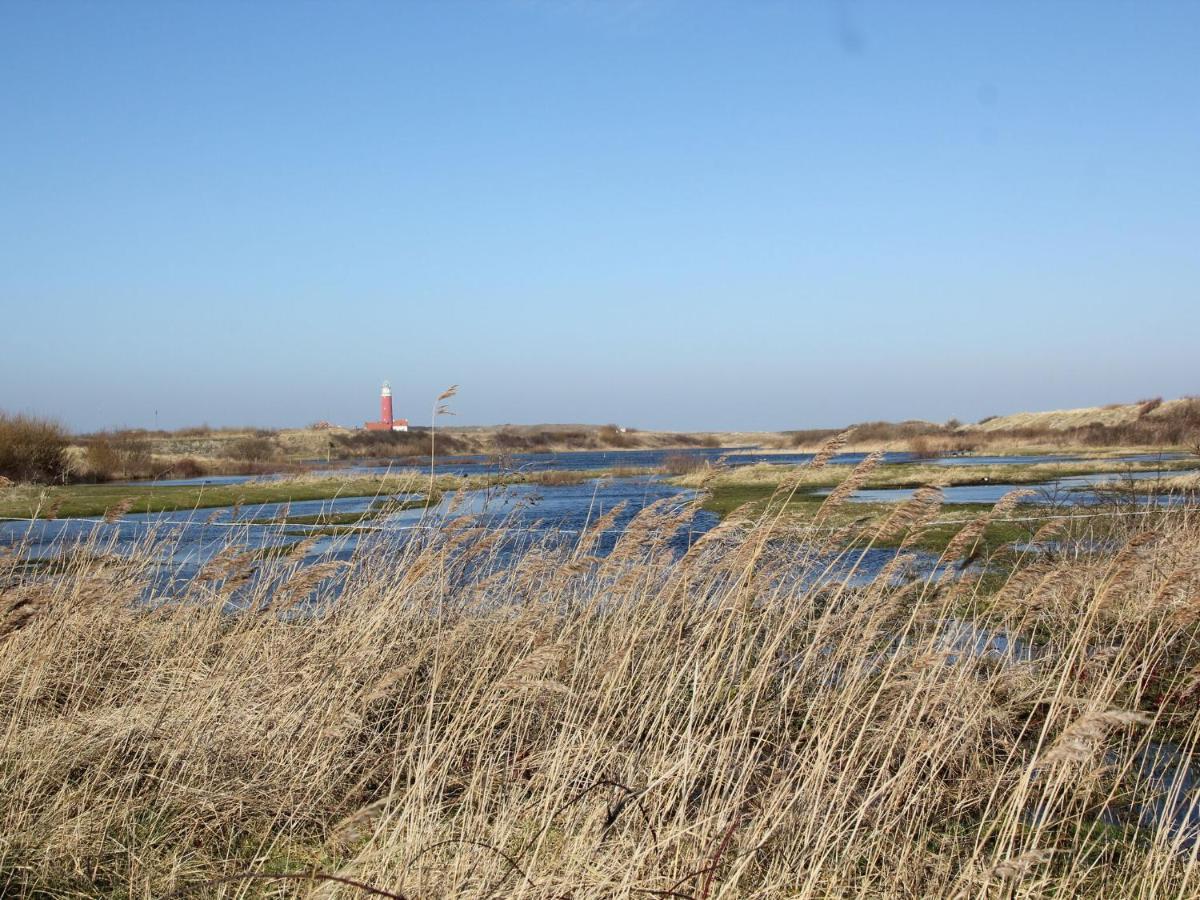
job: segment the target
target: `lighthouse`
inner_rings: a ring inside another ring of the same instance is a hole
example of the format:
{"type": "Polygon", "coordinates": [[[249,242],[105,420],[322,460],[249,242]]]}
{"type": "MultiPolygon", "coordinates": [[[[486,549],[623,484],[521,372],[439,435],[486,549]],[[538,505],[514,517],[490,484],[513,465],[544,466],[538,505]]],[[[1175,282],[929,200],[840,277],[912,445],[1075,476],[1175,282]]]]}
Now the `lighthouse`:
{"type": "Polygon", "coordinates": [[[369,422],[364,425],[366,430],[375,431],[395,431],[408,432],[408,419],[394,419],[392,392],[390,382],[384,380],[380,395],[380,420],[376,422],[369,422]]]}
{"type": "Polygon", "coordinates": [[[392,393],[389,381],[384,381],[381,390],[381,411],[380,422],[390,428],[394,425],[392,393]]]}

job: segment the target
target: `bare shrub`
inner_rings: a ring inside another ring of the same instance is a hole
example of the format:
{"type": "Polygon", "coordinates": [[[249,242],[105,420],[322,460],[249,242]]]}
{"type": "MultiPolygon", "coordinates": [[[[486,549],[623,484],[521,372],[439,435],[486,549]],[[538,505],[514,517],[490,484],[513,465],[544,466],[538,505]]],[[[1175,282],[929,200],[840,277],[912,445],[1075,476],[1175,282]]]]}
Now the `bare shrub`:
{"type": "Polygon", "coordinates": [[[908,450],[916,459],[932,459],[940,456],[941,452],[932,442],[928,436],[921,435],[912,438],[907,442],[908,450]]]}
{"type": "Polygon", "coordinates": [[[229,448],[229,454],[231,458],[252,463],[269,461],[278,455],[278,448],[274,441],[266,436],[256,435],[242,438],[232,442],[229,448]]]}
{"type": "Polygon", "coordinates": [[[14,482],[48,482],[64,480],[69,472],[69,460],[67,454],[70,436],[63,426],[51,420],[31,416],[0,413],[0,475],[14,482]]]}
{"type": "Polygon", "coordinates": [[[602,446],[617,448],[627,448],[637,445],[634,437],[614,424],[608,424],[598,429],[598,440],[602,446]]]}
{"type": "Polygon", "coordinates": [[[869,422],[855,425],[850,438],[851,442],[883,442],[906,441],[914,438],[945,434],[945,426],[918,420],[910,420],[898,423],[888,422],[869,422]]]}
{"type": "Polygon", "coordinates": [[[1139,418],[1147,415],[1160,407],[1163,403],[1163,398],[1159,396],[1154,398],[1139,400],[1138,405],[1137,414],[1139,418]]]}
{"type": "Polygon", "coordinates": [[[556,470],[552,469],[535,473],[531,477],[541,484],[552,486],[562,486],[579,484],[597,476],[586,472],[567,470],[556,470]]]}
{"type": "Polygon", "coordinates": [[[84,455],[85,475],[89,478],[100,481],[119,479],[133,479],[154,477],[165,471],[166,466],[156,466],[151,450],[151,436],[143,430],[125,429],[123,430],[98,432],[87,437],[84,442],[84,455]]]}
{"type": "Polygon", "coordinates": [[[790,446],[795,447],[809,447],[818,446],[830,438],[840,433],[841,429],[809,429],[805,430],[790,431],[785,433],[788,437],[790,446]]]}
{"type": "MultiPolygon", "coordinates": [[[[413,427],[407,432],[362,430],[344,434],[334,432],[333,439],[343,455],[353,457],[412,458],[418,461],[422,456],[427,463],[430,454],[431,444],[427,428],[413,427]]],[[[435,448],[438,456],[450,456],[474,452],[473,444],[452,432],[442,431],[438,436],[435,448]]]]}
{"type": "Polygon", "coordinates": [[[87,439],[84,448],[84,462],[88,475],[98,480],[108,480],[118,477],[122,470],[122,461],[118,452],[111,441],[105,435],[95,435],[87,439]]]}
{"type": "Polygon", "coordinates": [[[675,475],[685,475],[705,469],[708,464],[704,457],[691,453],[674,453],[666,455],[663,459],[662,468],[666,474],[675,475]]]}
{"type": "Polygon", "coordinates": [[[180,478],[197,478],[202,477],[208,473],[206,467],[200,462],[194,458],[190,457],[185,457],[173,462],[170,466],[170,473],[173,477],[180,478]]]}

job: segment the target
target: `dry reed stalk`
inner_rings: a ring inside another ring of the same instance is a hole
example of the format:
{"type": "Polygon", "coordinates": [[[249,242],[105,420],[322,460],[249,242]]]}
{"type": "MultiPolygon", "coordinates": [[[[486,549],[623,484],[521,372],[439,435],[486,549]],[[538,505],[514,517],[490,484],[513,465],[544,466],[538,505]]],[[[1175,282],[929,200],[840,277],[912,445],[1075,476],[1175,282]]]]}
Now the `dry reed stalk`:
{"type": "Polygon", "coordinates": [[[315,564],[300,569],[285,582],[279,586],[260,608],[264,612],[269,609],[278,612],[282,612],[307,599],[321,583],[345,570],[349,564],[344,561],[335,560],[315,564]]]}
{"type": "Polygon", "coordinates": [[[1047,542],[1051,539],[1058,536],[1070,526],[1070,521],[1066,518],[1061,518],[1057,519],[1052,519],[1038,528],[1031,538],[1029,543],[1036,546],[1047,542]]]}
{"type": "Polygon", "coordinates": [[[1088,760],[1112,729],[1123,727],[1148,724],[1151,720],[1149,716],[1141,712],[1116,709],[1094,711],[1086,713],[1067,726],[1052,747],[1041,757],[1040,765],[1045,766],[1063,762],[1082,762],[1088,760]]]}
{"type": "Polygon", "coordinates": [[[246,574],[258,560],[258,553],[253,550],[246,550],[241,546],[232,544],[225,547],[204,565],[196,577],[197,582],[205,582],[229,580],[237,580],[246,574]]]}
{"type": "Polygon", "coordinates": [[[821,522],[830,514],[851,498],[866,482],[883,457],[884,451],[874,451],[864,458],[841,483],[834,488],[822,503],[814,517],[814,522],[821,522]]]}
{"type": "Polygon", "coordinates": [[[388,697],[396,686],[404,683],[416,669],[420,662],[421,658],[415,658],[406,664],[387,671],[375,682],[370,691],[363,695],[362,700],[363,705],[370,705],[388,697]]]}
{"type": "Polygon", "coordinates": [[[120,521],[129,511],[132,507],[134,502],[132,498],[125,498],[106,510],[103,515],[103,521],[108,524],[114,524],[120,521]]]}
{"type": "Polygon", "coordinates": [[[31,589],[20,589],[0,593],[0,642],[25,627],[48,604],[45,595],[31,589]]]}
{"type": "Polygon", "coordinates": [[[907,532],[917,531],[936,517],[941,508],[943,497],[942,489],[935,486],[924,486],[916,489],[910,498],[897,506],[881,523],[874,537],[875,541],[886,541],[894,539],[907,532]]]}
{"type": "Polygon", "coordinates": [[[822,443],[808,464],[808,469],[818,469],[822,468],[839,452],[845,447],[854,430],[848,429],[827,439],[822,443]]]}
{"type": "Polygon", "coordinates": [[[1050,861],[1054,851],[1047,849],[1027,851],[1003,861],[992,867],[985,875],[985,880],[1019,881],[1036,868],[1050,861]]]}
{"type": "Polygon", "coordinates": [[[1034,492],[1027,490],[1019,489],[1008,492],[991,509],[967,523],[951,540],[942,554],[942,558],[948,560],[960,559],[973,550],[991,523],[1008,515],[1021,500],[1034,492]]]}
{"type": "Polygon", "coordinates": [[[1143,562],[1143,554],[1150,548],[1162,541],[1163,533],[1153,529],[1146,529],[1132,535],[1113,560],[1107,572],[1098,597],[1098,605],[1112,607],[1131,585],[1134,574],[1143,562]]]}
{"type": "Polygon", "coordinates": [[[576,555],[586,555],[594,552],[606,532],[610,530],[627,507],[627,502],[622,501],[600,516],[588,526],[580,538],[575,550],[576,555]]]}
{"type": "Polygon", "coordinates": [[[1154,595],[1150,605],[1154,607],[1171,607],[1179,609],[1195,605],[1189,601],[1200,600],[1200,563],[1186,563],[1170,573],[1154,595]]]}
{"type": "Polygon", "coordinates": [[[308,554],[318,543],[319,539],[315,537],[308,537],[294,543],[288,550],[286,557],[289,561],[298,562],[304,559],[308,554]]]}
{"type": "Polygon", "coordinates": [[[664,512],[669,505],[674,502],[674,498],[666,497],[644,506],[626,527],[618,539],[610,555],[613,560],[623,562],[645,551],[652,535],[661,528],[664,520],[664,512]]]}
{"type": "Polygon", "coordinates": [[[389,795],[367,804],[342,820],[331,829],[327,842],[335,848],[343,850],[350,848],[365,838],[375,829],[382,818],[391,800],[389,795]]]}
{"type": "Polygon", "coordinates": [[[898,553],[879,570],[874,580],[876,584],[886,586],[907,574],[916,561],[916,555],[909,553],[898,553]]]}
{"type": "MultiPolygon", "coordinates": [[[[809,534],[742,522],[727,524],[698,541],[680,561],[660,550],[687,511],[664,508],[645,519],[622,557],[598,562],[564,534],[510,548],[472,523],[372,541],[356,555],[338,602],[314,606],[304,617],[231,613],[200,577],[169,596],[152,581],[160,550],[147,544],[121,565],[99,541],[44,566],[5,568],[5,590],[40,592],[50,608],[0,649],[0,884],[11,896],[169,896],[173,890],[218,893],[208,880],[230,872],[334,872],[406,896],[842,896],[893,897],[1011,895],[1189,896],[1200,892],[1200,875],[1161,807],[1134,808],[1125,834],[1094,824],[1157,789],[1134,756],[1168,717],[1181,748],[1200,744],[1200,647],[1177,613],[1189,596],[1200,523],[1162,524],[1160,539],[1131,550],[1138,596],[1118,617],[1104,615],[1097,596],[1117,561],[1099,554],[1005,559],[1015,570],[995,602],[977,577],[949,587],[919,576],[897,586],[912,556],[898,553],[875,576],[840,585],[854,557],[816,554],[809,534]],[[1148,731],[1118,743],[1113,731],[1144,722],[1148,731]],[[1146,721],[1161,693],[1175,706],[1146,721]],[[754,560],[754,571],[728,570],[729,559],[754,560]]],[[[297,559],[268,558],[246,592],[249,610],[305,589],[297,559]]],[[[236,528],[229,546],[205,567],[212,580],[249,563],[236,528]]]]}

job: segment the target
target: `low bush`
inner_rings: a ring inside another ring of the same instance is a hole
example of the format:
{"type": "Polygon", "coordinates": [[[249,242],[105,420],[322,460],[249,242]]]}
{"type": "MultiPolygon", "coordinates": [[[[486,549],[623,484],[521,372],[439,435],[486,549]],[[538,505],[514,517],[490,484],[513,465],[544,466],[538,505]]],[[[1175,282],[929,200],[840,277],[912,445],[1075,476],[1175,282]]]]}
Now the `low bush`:
{"type": "Polygon", "coordinates": [[[595,477],[593,474],[581,471],[561,470],[548,470],[534,473],[529,477],[537,483],[548,486],[565,486],[576,485],[595,477]]]}
{"type": "Polygon", "coordinates": [[[691,453],[673,453],[665,456],[662,465],[664,472],[670,475],[683,475],[702,470],[708,466],[707,460],[701,456],[691,453]]]}
{"type": "Polygon", "coordinates": [[[615,424],[609,424],[599,428],[597,436],[599,441],[606,447],[619,448],[628,448],[636,445],[636,438],[615,424]]]}
{"type": "Polygon", "coordinates": [[[205,466],[197,460],[191,457],[185,457],[172,463],[170,469],[170,474],[176,478],[196,478],[201,477],[207,474],[207,470],[205,466]]]}
{"type": "Polygon", "coordinates": [[[931,459],[939,457],[942,453],[941,449],[934,445],[928,436],[920,435],[913,438],[908,441],[908,450],[916,459],[931,459]]]}
{"type": "Polygon", "coordinates": [[[1146,399],[1138,401],[1138,411],[1137,413],[1139,418],[1147,415],[1152,412],[1163,404],[1163,398],[1160,396],[1152,398],[1146,399]]]}
{"type": "Polygon", "coordinates": [[[69,434],[62,425],[51,420],[31,416],[0,413],[0,475],[14,482],[49,482],[65,480],[69,473],[69,434]]]}
{"type": "MultiPolygon", "coordinates": [[[[341,455],[359,458],[379,457],[388,458],[411,457],[429,459],[430,447],[430,436],[427,429],[415,429],[406,432],[386,431],[357,431],[347,434],[334,433],[333,438],[341,455]]],[[[475,452],[474,444],[452,433],[439,431],[436,440],[436,456],[458,455],[475,452]]]]}
{"type": "Polygon", "coordinates": [[[277,455],[278,449],[274,441],[265,436],[257,435],[239,439],[233,442],[229,449],[230,458],[247,462],[263,462],[273,458],[277,455]]]}
{"type": "Polygon", "coordinates": [[[84,442],[84,469],[81,475],[89,480],[102,481],[121,479],[137,479],[158,477],[166,471],[166,465],[156,465],[151,449],[150,436],[143,430],[126,430],[98,432],[87,437],[84,442]]]}
{"type": "Polygon", "coordinates": [[[818,446],[825,441],[839,433],[839,429],[808,429],[785,432],[790,447],[809,447],[818,446]]]}
{"type": "Polygon", "coordinates": [[[905,441],[924,436],[943,435],[948,431],[944,426],[920,420],[911,420],[897,423],[880,421],[863,423],[854,426],[851,438],[852,442],[872,442],[905,441]]]}

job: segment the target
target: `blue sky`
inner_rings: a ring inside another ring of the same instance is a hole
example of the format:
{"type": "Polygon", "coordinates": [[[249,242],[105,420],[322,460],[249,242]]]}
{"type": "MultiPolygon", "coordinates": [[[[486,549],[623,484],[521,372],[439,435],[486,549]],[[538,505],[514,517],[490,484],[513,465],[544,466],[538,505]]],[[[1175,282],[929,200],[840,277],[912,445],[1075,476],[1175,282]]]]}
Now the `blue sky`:
{"type": "Polygon", "coordinates": [[[359,423],[375,414],[379,381],[392,379],[399,412],[421,421],[437,391],[460,382],[459,422],[610,422],[658,428],[787,428],[913,417],[940,420],[1200,391],[1200,2],[914,3],[657,0],[325,3],[8,3],[0,8],[0,408],[51,414],[80,429],[118,425],[359,423]]]}

